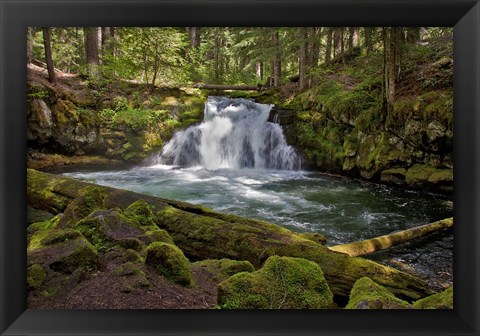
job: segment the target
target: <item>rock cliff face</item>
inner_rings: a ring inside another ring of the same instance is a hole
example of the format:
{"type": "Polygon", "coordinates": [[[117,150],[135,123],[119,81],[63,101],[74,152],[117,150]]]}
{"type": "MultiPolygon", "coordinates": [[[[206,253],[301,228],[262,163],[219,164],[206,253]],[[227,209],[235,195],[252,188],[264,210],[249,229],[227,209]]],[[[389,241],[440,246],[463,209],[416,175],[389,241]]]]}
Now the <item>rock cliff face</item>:
{"type": "Polygon", "coordinates": [[[288,142],[303,152],[308,168],[362,178],[367,180],[452,195],[453,189],[453,135],[452,120],[453,116],[452,91],[436,91],[398,101],[394,111],[386,117],[385,126],[381,126],[374,118],[380,118],[376,115],[370,116],[371,120],[368,125],[363,124],[366,112],[358,111],[356,117],[347,118],[344,114],[336,113],[326,107],[319,111],[308,100],[305,107],[295,109],[273,109],[270,120],[281,124],[285,132],[288,142]]]}

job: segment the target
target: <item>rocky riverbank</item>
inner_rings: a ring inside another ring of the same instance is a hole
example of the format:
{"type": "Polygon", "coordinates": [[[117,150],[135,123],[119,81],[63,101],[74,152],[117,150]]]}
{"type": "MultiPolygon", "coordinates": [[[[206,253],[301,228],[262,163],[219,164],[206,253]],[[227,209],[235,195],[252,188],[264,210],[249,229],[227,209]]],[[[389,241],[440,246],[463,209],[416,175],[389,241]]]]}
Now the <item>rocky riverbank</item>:
{"type": "Polygon", "coordinates": [[[36,222],[28,225],[28,304],[30,308],[312,308],[413,308],[444,308],[453,306],[451,289],[423,302],[432,292],[424,282],[413,276],[362,258],[357,258],[331,251],[320,243],[316,236],[299,235],[269,223],[215,212],[204,207],[91,184],[70,178],[29,170],[27,195],[31,218],[36,213],[36,222]]]}

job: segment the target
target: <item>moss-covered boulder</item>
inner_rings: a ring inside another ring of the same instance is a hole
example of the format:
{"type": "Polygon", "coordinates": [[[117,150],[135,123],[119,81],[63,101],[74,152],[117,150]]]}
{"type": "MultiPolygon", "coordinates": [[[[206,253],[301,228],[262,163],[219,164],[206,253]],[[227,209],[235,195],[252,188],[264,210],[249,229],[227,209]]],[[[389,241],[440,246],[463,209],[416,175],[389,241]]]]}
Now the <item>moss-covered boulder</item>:
{"type": "Polygon", "coordinates": [[[158,228],[155,223],[154,207],[142,199],[134,202],[125,209],[123,213],[126,217],[139,223],[144,232],[141,236],[138,237],[141,241],[147,245],[156,241],[174,244],[172,237],[165,230],[158,228]]]}
{"type": "Polygon", "coordinates": [[[42,265],[38,264],[33,264],[27,268],[27,284],[29,289],[39,289],[45,282],[47,278],[47,272],[42,265]]]}
{"type": "Polygon", "coordinates": [[[205,270],[212,275],[213,279],[218,283],[222,282],[231,276],[238,273],[243,272],[254,272],[255,270],[253,266],[250,262],[246,261],[239,261],[225,258],[223,259],[208,259],[196,262],[192,264],[192,268],[200,268],[205,270]]]}
{"type": "Polygon", "coordinates": [[[453,309],[453,285],[443,292],[437,293],[422,299],[414,302],[413,307],[417,309],[453,309]]]}
{"type": "Polygon", "coordinates": [[[233,309],[305,309],[334,308],[333,296],[319,266],[313,262],[300,258],[272,256],[265,263],[262,269],[252,273],[244,272],[236,274],[218,285],[218,303],[222,308],[233,309]]]}
{"type": "Polygon", "coordinates": [[[147,247],[147,252],[145,262],[145,264],[153,267],[158,273],[179,284],[185,286],[189,286],[193,282],[188,259],[184,255],[182,251],[176,246],[171,244],[159,242],[154,242],[147,247]]]}
{"type": "Polygon", "coordinates": [[[350,294],[350,299],[345,309],[408,309],[413,307],[409,303],[396,297],[384,287],[376,283],[368,277],[364,277],[358,280],[357,280],[350,294]]]}
{"type": "Polygon", "coordinates": [[[155,208],[143,200],[139,200],[134,202],[130,205],[124,210],[124,215],[129,218],[138,221],[140,225],[154,225],[154,218],[153,209],[155,208]]]}
{"type": "Polygon", "coordinates": [[[73,273],[76,269],[81,268],[90,271],[97,269],[99,265],[98,255],[93,247],[80,232],[70,229],[57,229],[53,230],[42,230],[33,234],[28,246],[28,265],[39,264],[54,271],[69,274],[73,273]]]}
{"type": "Polygon", "coordinates": [[[84,219],[77,222],[74,227],[86,237],[95,247],[99,251],[103,250],[110,246],[115,245],[123,246],[126,248],[141,249],[141,242],[135,239],[143,233],[138,222],[130,220],[122,214],[121,210],[117,208],[113,209],[105,210],[97,210],[93,212],[84,219]]]}
{"type": "Polygon", "coordinates": [[[59,222],[59,226],[64,228],[68,227],[72,227],[79,221],[86,217],[95,210],[107,208],[104,200],[105,196],[99,188],[93,186],[89,186],[79,191],[78,195],[66,208],[64,213],[59,222]]]}

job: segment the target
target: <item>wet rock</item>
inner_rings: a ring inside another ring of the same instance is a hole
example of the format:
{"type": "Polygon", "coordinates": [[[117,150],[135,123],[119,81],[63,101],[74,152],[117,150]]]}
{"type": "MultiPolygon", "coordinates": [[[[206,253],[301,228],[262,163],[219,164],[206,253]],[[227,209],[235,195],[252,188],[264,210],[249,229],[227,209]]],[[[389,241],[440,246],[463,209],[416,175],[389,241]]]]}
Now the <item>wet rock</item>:
{"type": "Polygon", "coordinates": [[[406,171],[408,171],[404,168],[393,168],[391,169],[387,169],[381,172],[380,180],[385,183],[401,185],[405,185],[405,179],[406,171]]]}
{"type": "Polygon", "coordinates": [[[432,143],[438,139],[446,136],[446,129],[444,125],[437,121],[433,121],[428,124],[428,125],[426,129],[426,134],[429,142],[432,143]]]}

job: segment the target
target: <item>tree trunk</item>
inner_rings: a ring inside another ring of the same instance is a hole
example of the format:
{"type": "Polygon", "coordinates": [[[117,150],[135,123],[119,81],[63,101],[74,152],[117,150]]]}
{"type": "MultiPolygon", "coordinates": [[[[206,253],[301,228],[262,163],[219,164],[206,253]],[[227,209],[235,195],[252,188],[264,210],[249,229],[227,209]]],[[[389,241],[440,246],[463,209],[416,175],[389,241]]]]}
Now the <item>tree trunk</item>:
{"type": "Polygon", "coordinates": [[[302,42],[300,47],[299,58],[299,89],[302,90],[306,89],[307,85],[306,81],[307,53],[307,40],[308,36],[307,32],[307,28],[301,28],[301,40],[302,42]]]}
{"type": "Polygon", "coordinates": [[[91,78],[96,79],[100,78],[100,70],[99,53],[98,28],[96,27],[84,27],[85,41],[85,45],[86,57],[88,69],[88,73],[91,78]]]}
{"type": "Polygon", "coordinates": [[[349,27],[348,29],[349,33],[348,40],[348,52],[352,52],[353,51],[354,43],[354,27],[349,27]]]}
{"type": "Polygon", "coordinates": [[[198,49],[200,46],[200,28],[198,27],[189,27],[189,30],[190,44],[193,48],[198,49]]]}
{"type": "Polygon", "coordinates": [[[343,52],[343,39],[342,37],[343,33],[342,28],[337,27],[334,31],[334,57],[336,57],[342,54],[343,52]]]}
{"type": "Polygon", "coordinates": [[[202,89],[219,90],[257,90],[261,87],[257,86],[245,85],[227,85],[215,84],[211,84],[197,83],[199,84],[194,84],[193,87],[202,89]]]}
{"type": "Polygon", "coordinates": [[[256,64],[256,73],[257,79],[258,77],[260,81],[263,82],[263,62],[259,61],[257,61],[256,64]]]}
{"type": "Polygon", "coordinates": [[[155,87],[155,84],[159,66],[159,58],[158,41],[155,46],[155,54],[153,66],[152,87],[155,87]]]}
{"type": "Polygon", "coordinates": [[[274,32],[272,39],[275,52],[272,69],[273,67],[273,86],[277,88],[280,84],[281,76],[281,55],[279,37],[279,33],[278,31],[274,32]]]}
{"type": "Polygon", "coordinates": [[[365,27],[364,29],[365,37],[365,44],[366,54],[368,55],[373,51],[373,47],[372,38],[373,28],[369,27],[365,27]]]}
{"type": "Polygon", "coordinates": [[[221,67],[220,60],[220,50],[221,44],[220,35],[217,28],[215,32],[215,36],[214,40],[215,44],[214,58],[214,62],[215,80],[216,84],[220,84],[220,76],[221,78],[220,69],[220,65],[221,67]]]}
{"type": "Polygon", "coordinates": [[[117,31],[116,27],[110,27],[110,46],[113,59],[117,57],[117,48],[119,41],[118,42],[119,37],[117,33],[117,31]]]}
{"type": "Polygon", "coordinates": [[[328,63],[331,59],[332,46],[333,34],[334,28],[328,28],[326,45],[325,56],[325,63],[328,63]]]}
{"type": "Polygon", "coordinates": [[[387,28],[382,26],[381,36],[382,34],[383,52],[382,77],[382,83],[381,106],[381,124],[384,125],[388,111],[388,86],[389,82],[387,68],[387,56],[388,52],[387,35],[387,28]]]}
{"type": "Polygon", "coordinates": [[[443,220],[397,232],[361,241],[329,247],[330,250],[345,253],[353,257],[366,255],[381,250],[427,235],[453,226],[453,218],[449,218],[443,220]]]}
{"type": "Polygon", "coordinates": [[[108,27],[101,27],[101,42],[102,52],[104,53],[108,48],[110,36],[110,28],[108,27]]]}
{"type": "MultiPolygon", "coordinates": [[[[322,27],[314,27],[312,30],[311,46],[310,48],[308,66],[308,71],[312,71],[314,69],[318,66],[320,44],[321,32],[322,27]]],[[[313,86],[313,78],[311,74],[310,73],[307,77],[307,84],[308,88],[314,87],[313,86]]]]}
{"type": "Polygon", "coordinates": [[[310,66],[312,69],[318,66],[320,47],[320,40],[322,31],[322,27],[314,27],[313,30],[313,37],[311,45],[311,59],[310,66]]]}
{"type": "Polygon", "coordinates": [[[355,48],[360,46],[360,36],[359,27],[354,27],[353,30],[353,47],[355,48]]]}
{"type": "Polygon", "coordinates": [[[397,44],[397,38],[398,29],[394,27],[390,27],[390,34],[389,49],[386,68],[387,72],[387,82],[388,84],[387,89],[387,93],[388,113],[392,112],[394,106],[396,94],[396,66],[397,44]]]}
{"type": "Polygon", "coordinates": [[[102,195],[102,202],[106,208],[119,208],[123,210],[137,200],[143,200],[152,206],[156,225],[169,232],[178,247],[190,258],[195,260],[228,258],[238,260],[248,260],[258,268],[270,256],[274,255],[304,258],[313,261],[321,267],[330,288],[336,296],[346,300],[356,280],[362,277],[367,276],[401,298],[411,301],[427,296],[431,293],[423,281],[413,276],[362,258],[354,258],[342,253],[331,251],[327,247],[301,237],[284,228],[265,222],[216,212],[207,208],[183,202],[168,200],[110,187],[96,185],[71,178],[27,169],[27,203],[32,207],[49,211],[54,214],[64,213],[63,217],[72,212],[67,206],[79,195],[79,191],[89,186],[95,187],[102,195]]]}
{"type": "Polygon", "coordinates": [[[406,42],[409,43],[415,43],[420,40],[420,27],[409,27],[407,28],[406,37],[406,42]]]}
{"type": "Polygon", "coordinates": [[[32,27],[27,27],[27,64],[31,63],[32,59],[33,41],[34,37],[34,33],[35,29],[32,27]]]}
{"type": "Polygon", "coordinates": [[[45,28],[42,28],[43,34],[44,43],[45,55],[45,61],[46,61],[49,80],[51,83],[55,83],[56,79],[54,69],[53,58],[52,60],[51,43],[50,38],[51,32],[51,28],[47,27],[43,27],[45,28]]]}

